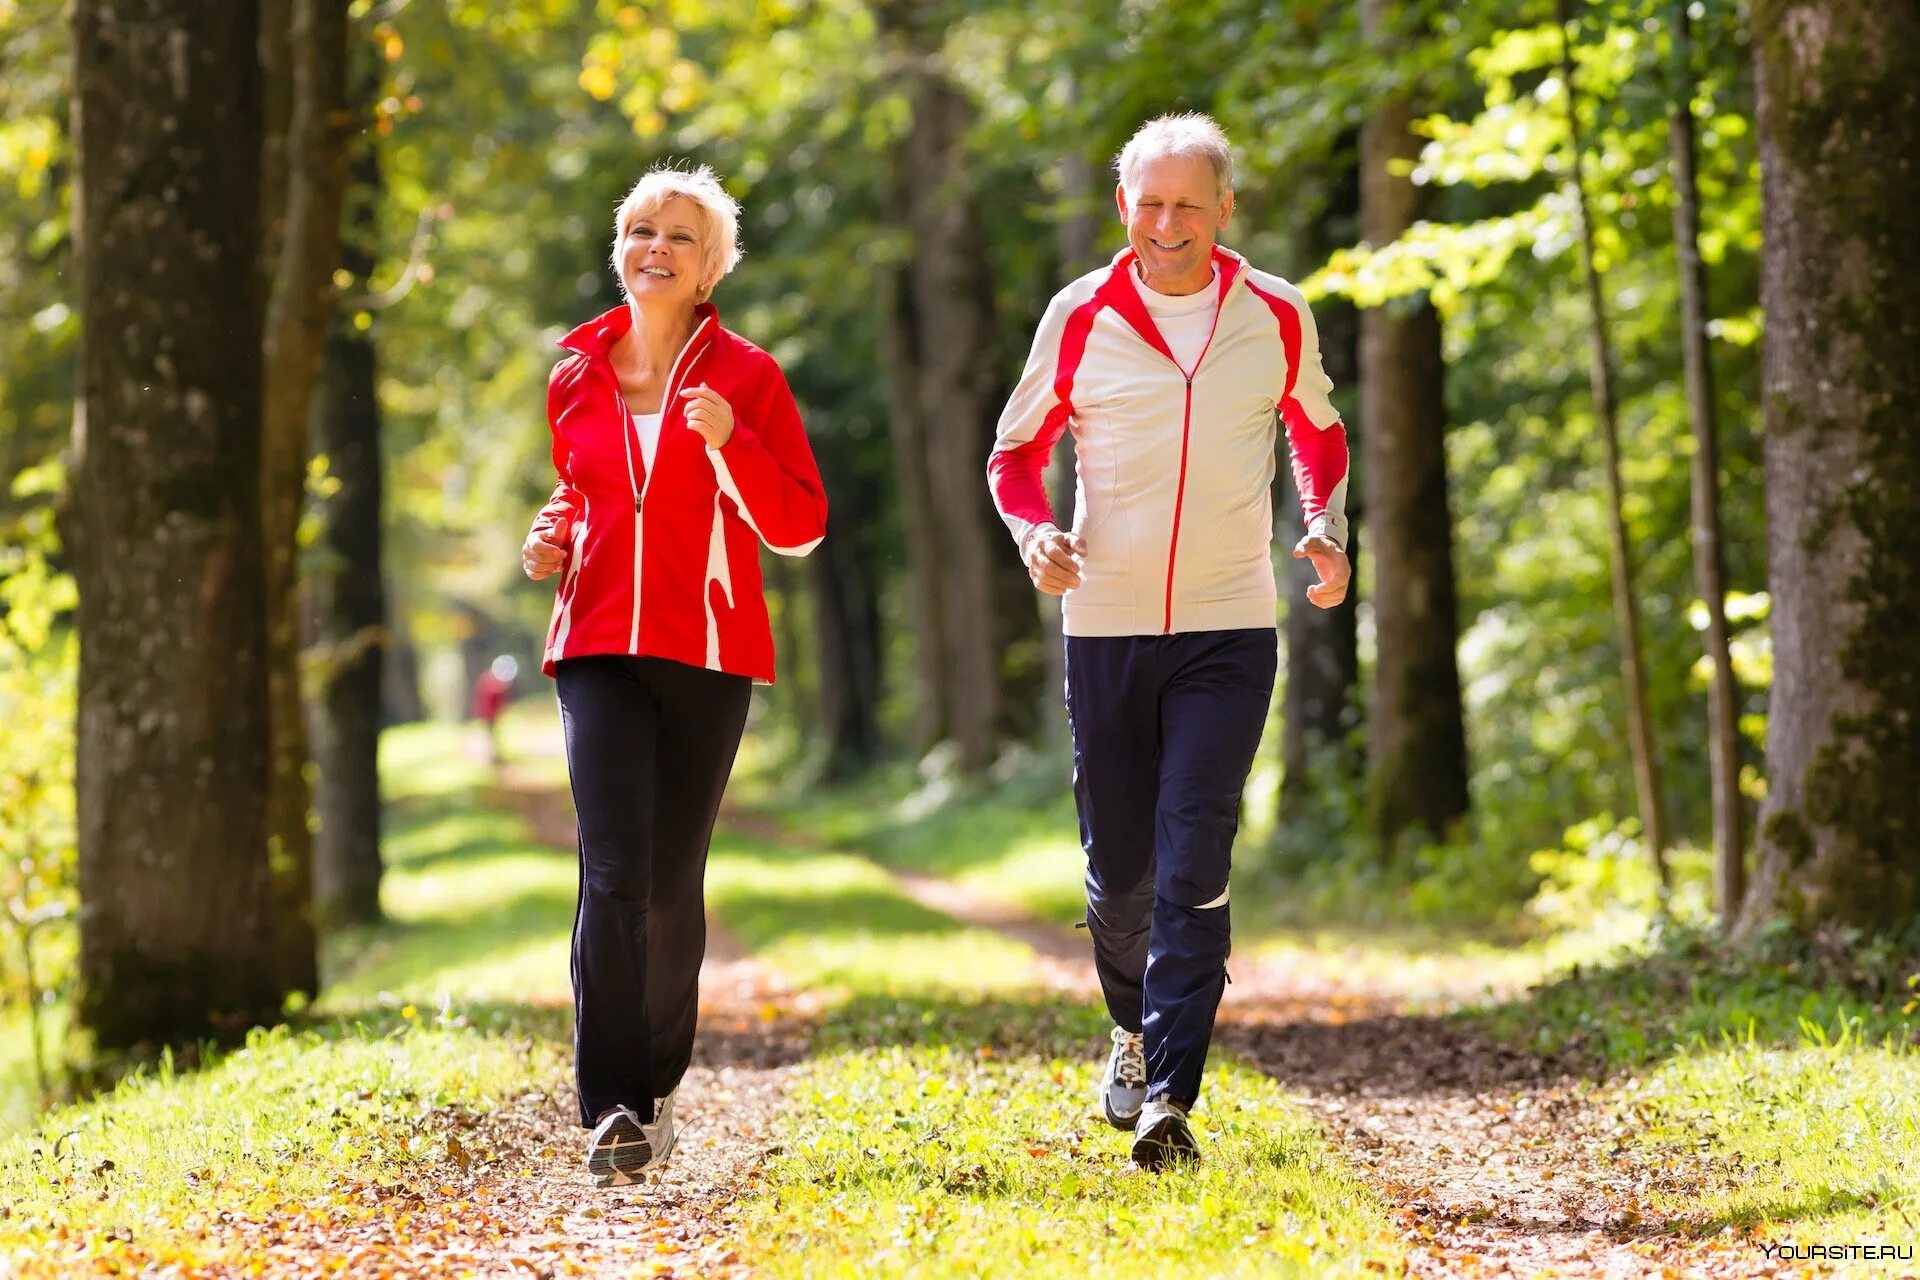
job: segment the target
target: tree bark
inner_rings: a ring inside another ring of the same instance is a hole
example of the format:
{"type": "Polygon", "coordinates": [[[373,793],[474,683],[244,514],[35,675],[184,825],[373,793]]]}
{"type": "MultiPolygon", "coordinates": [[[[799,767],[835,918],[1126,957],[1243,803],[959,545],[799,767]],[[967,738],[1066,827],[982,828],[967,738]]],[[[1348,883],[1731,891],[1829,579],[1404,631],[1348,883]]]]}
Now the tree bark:
{"type": "MultiPolygon", "coordinates": [[[[1071,280],[1099,265],[1097,223],[1093,210],[1094,170],[1083,150],[1069,150],[1060,158],[1061,198],[1067,208],[1057,227],[1056,238],[1063,280],[1071,280]]],[[[1045,743],[1066,745],[1070,733],[1065,708],[1065,662],[1062,597],[1035,591],[1044,652],[1044,685],[1040,702],[1040,722],[1045,743]]],[[[1070,530],[1075,516],[1077,469],[1074,433],[1066,430],[1056,442],[1045,471],[1046,489],[1057,526],[1070,530]]],[[[1072,99],[1072,86],[1069,80],[1068,97],[1072,99]]]]}
{"type": "MultiPolygon", "coordinates": [[[[992,289],[983,224],[967,181],[966,135],[974,115],[971,102],[940,66],[938,48],[943,31],[927,6],[900,1],[879,8],[881,26],[895,41],[913,119],[895,156],[896,176],[904,201],[899,207],[912,249],[896,316],[901,331],[889,335],[890,377],[913,401],[904,407],[923,448],[926,508],[915,546],[925,553],[928,533],[938,536],[934,559],[915,559],[912,572],[936,593],[941,638],[938,671],[921,670],[944,685],[941,701],[962,773],[979,774],[991,763],[1002,721],[1002,660],[1017,628],[1003,602],[1016,597],[992,571],[992,507],[982,475],[997,415],[995,362],[980,355],[995,348],[992,289]]],[[[1029,635],[1036,624],[1030,605],[1022,610],[1029,635]]]]}
{"type": "Polygon", "coordinates": [[[1714,898],[1722,923],[1732,924],[1744,893],[1743,807],[1739,784],[1738,694],[1731,662],[1729,631],[1725,609],[1724,566],[1719,509],[1718,442],[1714,377],[1707,335],[1707,276],[1698,248],[1699,224],[1694,117],[1691,102],[1695,85],[1691,52],[1691,23],[1688,0],[1674,4],[1673,32],[1676,81],[1670,112],[1670,154],[1675,188],[1674,233],[1682,303],[1682,349],[1690,419],[1695,448],[1691,464],[1693,557],[1698,588],[1708,616],[1704,647],[1711,667],[1708,694],[1708,731],[1715,859],[1714,898]]]}
{"type": "Polygon", "coordinates": [[[1763,207],[1764,416],[1774,677],[1767,742],[1768,792],[1759,825],[1756,874],[1742,910],[1742,932],[1780,916],[1801,926],[1905,927],[1920,913],[1920,676],[1913,654],[1914,622],[1920,611],[1920,361],[1920,299],[1909,264],[1920,225],[1920,5],[1911,0],[1757,0],[1752,9],[1763,207]]]}
{"type": "Polygon", "coordinates": [[[881,637],[877,595],[865,552],[864,534],[878,519],[878,496],[853,463],[844,436],[815,436],[816,453],[834,501],[836,535],[828,538],[808,561],[812,584],[814,636],[818,655],[819,705],[828,778],[847,780],[864,771],[878,755],[881,637]]]}
{"type": "MultiPolygon", "coordinates": [[[[1273,487],[1285,608],[1286,681],[1283,696],[1282,777],[1278,801],[1278,837],[1287,840],[1289,832],[1324,828],[1329,798],[1316,783],[1330,777],[1362,777],[1365,763],[1349,745],[1357,710],[1357,607],[1362,587],[1357,575],[1343,604],[1328,611],[1307,603],[1305,591],[1318,580],[1309,561],[1293,559],[1291,552],[1306,532],[1290,465],[1276,465],[1273,487]]],[[[1353,242],[1359,214],[1359,176],[1354,154],[1357,138],[1349,134],[1336,148],[1335,172],[1325,205],[1295,232],[1302,272],[1318,266],[1336,245],[1353,242]]],[[[1337,389],[1355,389],[1359,373],[1359,314],[1345,298],[1329,297],[1314,305],[1324,369],[1337,389]]],[[[1363,493],[1358,476],[1350,476],[1347,504],[1350,561],[1358,561],[1363,493]]],[[[1350,447],[1358,453],[1365,434],[1353,415],[1344,419],[1350,447]]]]}
{"type": "MultiPolygon", "coordinates": [[[[383,492],[380,408],[377,393],[377,352],[372,329],[343,314],[335,316],[314,398],[312,445],[335,488],[321,503],[321,552],[309,583],[310,645],[318,660],[318,689],[309,707],[312,750],[315,767],[314,906],[321,929],[376,922],[380,917],[381,823],[377,756],[388,643],[382,548],[383,492]]],[[[378,255],[378,205],[383,188],[378,151],[370,130],[363,130],[355,146],[340,260],[354,294],[366,294],[378,255]]],[[[369,50],[359,51],[367,72],[356,92],[361,122],[368,122],[378,81],[369,50]]]]}
{"type": "MultiPolygon", "coordinates": [[[[942,595],[938,579],[944,538],[933,505],[925,442],[927,434],[918,389],[920,380],[918,322],[912,296],[910,264],[902,262],[881,269],[881,350],[888,377],[889,417],[901,523],[905,534],[914,647],[916,708],[912,747],[922,754],[949,735],[951,722],[946,681],[946,641],[942,595]]],[[[904,165],[896,160],[895,209],[904,207],[907,198],[904,165]]]]}
{"type": "MultiPolygon", "coordinates": [[[[1376,657],[1368,729],[1368,810],[1373,834],[1389,857],[1410,834],[1445,839],[1469,809],[1465,739],[1456,651],[1458,627],[1445,454],[1445,412],[1440,320],[1430,301],[1421,295],[1363,311],[1360,321],[1361,402],[1371,550],[1376,657]]],[[[1360,200],[1362,237],[1381,246],[1399,237],[1422,213],[1423,192],[1391,166],[1417,156],[1421,145],[1410,129],[1412,105],[1404,97],[1382,103],[1360,133],[1360,200]]],[[[1371,39],[1393,45],[1405,8],[1395,0],[1365,0],[1361,16],[1371,39]]]]}
{"type": "Polygon", "coordinates": [[[78,0],[74,12],[74,112],[78,173],[78,290],[84,335],[74,441],[73,560],[80,598],[77,787],[81,945],[79,1018],[107,1049],[225,1034],[278,1015],[265,838],[268,737],[264,586],[258,483],[263,381],[260,249],[261,81],[252,6],[177,6],[157,0],[78,0]]]}
{"type": "Polygon", "coordinates": [[[290,31],[292,92],[285,147],[286,193],[266,197],[284,208],[266,321],[264,434],[260,478],[267,572],[268,662],[272,737],[268,845],[273,877],[277,970],[285,990],[316,994],[318,985],[316,932],[313,907],[314,871],[302,686],[297,534],[304,499],[310,396],[324,358],[336,293],[332,276],[339,262],[340,218],[345,186],[346,106],[345,101],[346,5],[339,0],[293,0],[290,31]]]}
{"type": "Polygon", "coordinates": [[[1647,700],[1646,682],[1632,554],[1623,511],[1619,437],[1605,296],[1595,258],[1591,217],[1582,174],[1583,147],[1576,100],[1570,34],[1571,0],[1558,0],[1562,36],[1561,69],[1571,154],[1570,173],[1589,311],[1589,373],[1595,412],[1604,440],[1612,598],[1621,649],[1629,747],[1644,838],[1664,889],[1670,885],[1664,810],[1647,700]]]}

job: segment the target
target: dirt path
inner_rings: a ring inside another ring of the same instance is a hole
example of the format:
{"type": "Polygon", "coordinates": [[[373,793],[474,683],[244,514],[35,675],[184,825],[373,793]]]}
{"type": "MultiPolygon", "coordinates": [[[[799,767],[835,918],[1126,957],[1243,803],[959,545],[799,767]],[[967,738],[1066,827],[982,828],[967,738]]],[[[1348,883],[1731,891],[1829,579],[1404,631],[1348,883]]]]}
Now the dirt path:
{"type": "MultiPolygon", "coordinates": [[[[1708,1171],[1693,1158],[1656,1163],[1632,1143],[1631,1124],[1606,1086],[1480,1038],[1445,1019],[1410,1012],[1400,995],[1359,982],[1336,962],[1235,963],[1217,1041],[1283,1083],[1323,1124],[1372,1188],[1394,1208],[1415,1277],[1472,1280],[1494,1277],[1769,1277],[1805,1274],[1768,1260],[1757,1245],[1731,1231],[1704,1237],[1662,1226],[1646,1202],[1655,1192],[1698,1187],[1708,1171]]],[[[265,1221],[226,1224],[246,1234],[266,1276],[309,1274],[317,1257],[346,1257],[348,1273],[411,1277],[696,1275],[734,1280],[752,1271],[731,1245],[733,1216],[769,1151],[769,1130],[789,1071],[806,1053],[816,1012],[715,926],[702,982],[702,1030],[695,1064],[683,1089],[687,1134],[667,1171],[639,1187],[597,1192],[582,1171],[569,1082],[559,1078],[487,1115],[441,1117],[435,1138],[447,1156],[409,1187],[353,1187],[330,1207],[293,1208],[265,1221]]],[[[995,930],[1034,949],[1038,985],[1091,997],[1097,992],[1086,938],[948,880],[889,869],[897,885],[917,901],[974,926],[995,930]]],[[[510,775],[496,797],[523,814],[541,842],[565,847],[573,842],[571,805],[549,786],[515,785],[510,775]]],[[[761,815],[729,810],[726,825],[763,838],[814,844],[761,815]]]]}
{"type": "MultiPolygon", "coordinates": [[[[1223,1000],[1218,1042],[1278,1080],[1316,1116],[1373,1189],[1393,1207],[1408,1248],[1411,1275],[1428,1280],[1483,1280],[1494,1277],[1713,1278],[1803,1275],[1806,1269],[1769,1261],[1758,1245],[1739,1233],[1671,1229],[1647,1202],[1658,1192],[1696,1190],[1711,1174],[1700,1158],[1656,1160],[1634,1145],[1631,1118],[1625,1117],[1612,1090],[1555,1063],[1499,1046],[1444,1018],[1411,1012],[1402,993],[1360,981],[1333,959],[1232,965],[1235,979],[1223,1000]]],[[[1039,957],[1035,980],[1051,988],[1094,994],[1097,990],[1086,937],[1029,916],[966,885],[889,868],[895,883],[921,904],[1030,945],[1039,957]]],[[[763,839],[796,839],[768,819],[747,815],[763,839]]]]}
{"type": "MultiPolygon", "coordinates": [[[[252,1264],[207,1275],[290,1277],[316,1275],[323,1260],[345,1259],[345,1274],[423,1280],[461,1276],[568,1277],[691,1276],[728,1280],[752,1274],[731,1243],[737,1201],[752,1185],[770,1149],[770,1128],[792,1067],[807,1054],[818,1005],[745,955],[735,939],[710,918],[708,953],[701,977],[700,1028],[694,1059],[676,1104],[686,1128],[667,1168],[634,1187],[594,1189],[581,1163],[585,1132],[579,1128],[570,1078],[559,1076],[485,1114],[437,1114],[422,1138],[440,1155],[409,1185],[347,1185],[323,1204],[285,1207],[264,1219],[230,1218],[215,1229],[238,1240],[252,1264]]],[[[506,770],[486,798],[519,812],[539,842],[564,849],[574,845],[573,813],[567,793],[506,770]]]]}

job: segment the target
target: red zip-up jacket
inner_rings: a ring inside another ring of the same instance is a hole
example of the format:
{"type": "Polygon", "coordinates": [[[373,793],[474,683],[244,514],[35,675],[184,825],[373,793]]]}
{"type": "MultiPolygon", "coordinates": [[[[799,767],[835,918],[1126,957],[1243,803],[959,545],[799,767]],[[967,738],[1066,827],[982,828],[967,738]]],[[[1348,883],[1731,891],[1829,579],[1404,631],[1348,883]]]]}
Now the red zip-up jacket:
{"type": "Polygon", "coordinates": [[[542,666],[549,676],[560,659],[603,654],[654,656],[769,682],[775,678],[775,658],[759,563],[759,542],[780,554],[802,556],[818,545],[825,533],[828,503],[798,411],[783,374],[772,356],[720,325],[716,308],[709,302],[696,308],[696,328],[672,366],[663,397],[662,420],[652,468],[645,467],[640,441],[608,353],[633,322],[624,304],[575,329],[559,342],[569,353],[552,372],[547,405],[557,486],[532,526],[566,548],[542,666]],[[705,384],[726,399],[735,414],[732,437],[717,451],[685,423],[681,390],[705,384]]]}

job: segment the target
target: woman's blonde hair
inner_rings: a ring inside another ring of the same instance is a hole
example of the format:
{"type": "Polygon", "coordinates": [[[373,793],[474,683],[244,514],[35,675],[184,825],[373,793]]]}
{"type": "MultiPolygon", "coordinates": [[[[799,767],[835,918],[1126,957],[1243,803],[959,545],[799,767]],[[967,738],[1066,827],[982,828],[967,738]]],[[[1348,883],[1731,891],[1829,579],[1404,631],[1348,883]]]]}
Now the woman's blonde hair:
{"type": "Polygon", "coordinates": [[[654,214],[670,199],[679,195],[693,203],[704,226],[702,235],[703,265],[701,295],[703,299],[721,279],[733,269],[743,255],[738,243],[739,203],[727,193],[714,171],[705,164],[689,171],[661,163],[642,176],[617,208],[614,225],[615,235],[612,259],[617,280],[619,273],[619,244],[634,219],[654,214]]]}

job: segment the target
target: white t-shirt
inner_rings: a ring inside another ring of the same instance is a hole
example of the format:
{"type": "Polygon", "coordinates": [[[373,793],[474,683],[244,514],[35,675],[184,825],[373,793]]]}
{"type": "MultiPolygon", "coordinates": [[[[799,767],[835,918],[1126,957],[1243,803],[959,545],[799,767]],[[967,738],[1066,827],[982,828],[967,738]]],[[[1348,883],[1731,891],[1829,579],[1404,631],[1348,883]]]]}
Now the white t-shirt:
{"type": "Polygon", "coordinates": [[[650,414],[632,414],[641,445],[642,457],[645,468],[651,471],[659,437],[663,416],[662,412],[650,414]]]}
{"type": "Polygon", "coordinates": [[[1191,374],[1199,361],[1213,328],[1215,307],[1218,297],[1218,267],[1209,284],[1193,294],[1176,296],[1163,295],[1150,289],[1136,277],[1134,282],[1141,298],[1175,360],[1184,373],[1191,374]]]}

